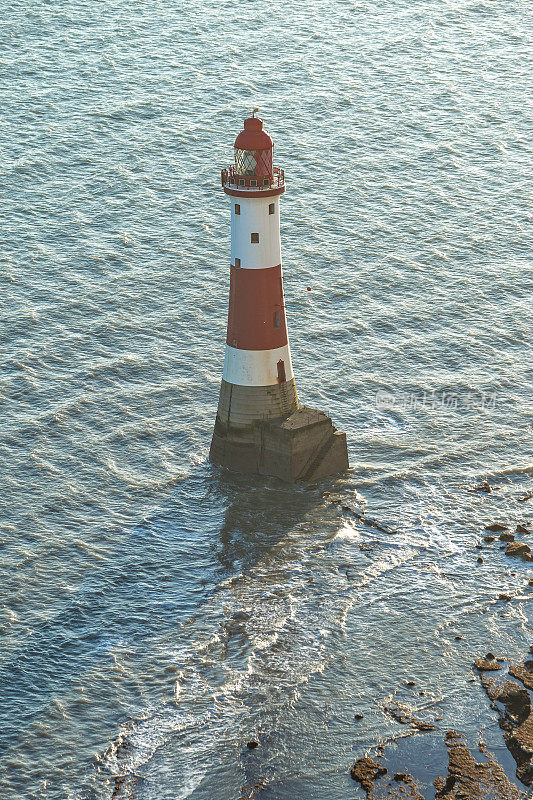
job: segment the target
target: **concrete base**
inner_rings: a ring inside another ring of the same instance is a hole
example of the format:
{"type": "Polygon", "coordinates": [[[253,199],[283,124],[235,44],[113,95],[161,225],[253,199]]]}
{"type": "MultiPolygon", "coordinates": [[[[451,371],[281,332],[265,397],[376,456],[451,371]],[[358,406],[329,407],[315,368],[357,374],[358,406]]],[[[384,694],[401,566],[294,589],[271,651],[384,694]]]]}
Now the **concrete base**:
{"type": "Polygon", "coordinates": [[[346,471],[349,466],[345,433],[338,432],[329,417],[317,410],[301,407],[287,417],[267,420],[257,420],[247,427],[235,429],[221,424],[217,416],[209,458],[214,463],[237,471],[276,477],[289,482],[310,481],[346,471]]]}

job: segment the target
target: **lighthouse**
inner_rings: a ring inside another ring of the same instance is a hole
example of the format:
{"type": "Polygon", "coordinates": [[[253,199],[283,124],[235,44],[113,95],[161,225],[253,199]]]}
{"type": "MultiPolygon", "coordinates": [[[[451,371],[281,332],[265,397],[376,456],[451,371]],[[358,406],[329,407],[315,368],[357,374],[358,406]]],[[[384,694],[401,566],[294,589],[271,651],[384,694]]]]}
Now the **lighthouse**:
{"type": "Polygon", "coordinates": [[[335,428],[330,418],[322,412],[300,405],[294,377],[287,328],[283,288],[280,228],[280,200],[285,190],[285,171],[273,166],[273,141],[254,112],[234,142],[234,165],[222,170],[222,186],[231,201],[231,249],[228,321],[224,363],[217,414],[210,452],[210,461],[237,471],[274,476],[290,482],[310,481],[348,469],[346,436],[335,428]]]}

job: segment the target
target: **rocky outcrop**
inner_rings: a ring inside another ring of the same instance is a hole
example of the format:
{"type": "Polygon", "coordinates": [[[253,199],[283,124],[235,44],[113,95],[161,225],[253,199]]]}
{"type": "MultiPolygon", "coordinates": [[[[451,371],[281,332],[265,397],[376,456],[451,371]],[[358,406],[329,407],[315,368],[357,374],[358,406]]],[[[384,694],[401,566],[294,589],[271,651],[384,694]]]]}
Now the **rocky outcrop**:
{"type": "Polygon", "coordinates": [[[387,773],[387,769],[382,766],[376,761],[369,757],[362,757],[355,762],[350,772],[352,779],[359,783],[367,795],[367,797],[371,795],[374,787],[374,781],[381,777],[387,773]]]}
{"type": "Polygon", "coordinates": [[[527,544],[520,542],[511,542],[507,545],[505,553],[507,556],[520,558],[525,561],[533,561],[533,556],[530,548],[527,544]]]}
{"type": "MultiPolygon", "coordinates": [[[[484,800],[488,798],[495,800],[522,800],[523,795],[507,777],[501,766],[482,748],[484,757],[481,763],[476,760],[464,741],[462,735],[453,730],[448,730],[444,741],[448,749],[448,763],[445,775],[434,780],[435,800],[484,800]]],[[[360,783],[366,794],[368,800],[421,800],[430,796],[418,784],[413,776],[405,770],[392,772],[392,777],[384,765],[367,756],[357,760],[351,770],[351,777],[360,783]]]]}
{"type": "Polygon", "coordinates": [[[476,659],[474,663],[478,671],[496,671],[501,669],[501,664],[496,661],[494,655],[489,652],[485,657],[476,659]]]}
{"type": "Polygon", "coordinates": [[[481,763],[476,761],[463,740],[462,736],[455,731],[451,730],[447,732],[445,741],[448,748],[448,776],[435,779],[436,798],[450,800],[477,800],[481,798],[490,796],[510,800],[519,800],[521,794],[514,784],[509,781],[502,768],[492,757],[481,763]]]}
{"type": "Polygon", "coordinates": [[[533,661],[527,661],[523,664],[511,664],[509,668],[509,674],[519,679],[525,689],[517,682],[508,680],[498,681],[485,674],[482,678],[482,683],[492,703],[492,707],[498,711],[500,726],[504,732],[504,740],[517,765],[516,774],[520,781],[528,786],[533,785],[533,715],[529,690],[533,688],[533,661]]]}

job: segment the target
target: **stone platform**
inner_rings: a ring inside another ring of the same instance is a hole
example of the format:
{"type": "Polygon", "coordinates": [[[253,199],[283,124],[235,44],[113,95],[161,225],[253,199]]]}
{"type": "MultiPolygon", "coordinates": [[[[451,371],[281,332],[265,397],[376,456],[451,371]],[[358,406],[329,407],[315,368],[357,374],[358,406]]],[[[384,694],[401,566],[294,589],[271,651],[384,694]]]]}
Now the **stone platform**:
{"type": "Polygon", "coordinates": [[[209,458],[214,463],[237,471],[277,477],[288,482],[311,481],[345,471],[349,468],[346,438],[345,434],[337,431],[330,418],[321,411],[301,407],[287,417],[255,421],[244,429],[234,429],[219,425],[215,426],[209,458]]]}

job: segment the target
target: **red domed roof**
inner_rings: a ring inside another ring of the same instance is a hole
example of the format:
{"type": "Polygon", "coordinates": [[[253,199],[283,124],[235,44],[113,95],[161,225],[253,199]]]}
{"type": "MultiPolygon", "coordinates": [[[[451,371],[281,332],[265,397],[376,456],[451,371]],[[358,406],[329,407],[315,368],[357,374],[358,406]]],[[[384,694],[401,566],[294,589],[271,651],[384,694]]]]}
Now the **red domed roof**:
{"type": "Polygon", "coordinates": [[[267,132],[263,130],[263,123],[260,118],[252,117],[244,120],[244,129],[237,137],[234,144],[234,148],[249,150],[257,150],[273,148],[273,141],[267,132]]]}

